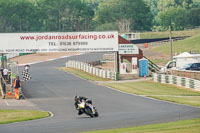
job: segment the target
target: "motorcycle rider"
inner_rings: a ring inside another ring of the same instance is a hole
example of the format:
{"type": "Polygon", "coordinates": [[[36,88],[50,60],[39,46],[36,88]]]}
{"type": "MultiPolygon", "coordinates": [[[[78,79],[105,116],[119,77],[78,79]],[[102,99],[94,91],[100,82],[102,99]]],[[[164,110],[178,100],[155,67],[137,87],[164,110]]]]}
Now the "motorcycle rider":
{"type": "Polygon", "coordinates": [[[78,115],[84,114],[83,113],[83,112],[78,106],[78,104],[82,103],[82,99],[83,100],[87,103],[93,104],[92,103],[92,101],[91,100],[87,100],[89,99],[83,96],[75,96],[75,104],[74,102],[75,107],[78,111],[78,115]]]}

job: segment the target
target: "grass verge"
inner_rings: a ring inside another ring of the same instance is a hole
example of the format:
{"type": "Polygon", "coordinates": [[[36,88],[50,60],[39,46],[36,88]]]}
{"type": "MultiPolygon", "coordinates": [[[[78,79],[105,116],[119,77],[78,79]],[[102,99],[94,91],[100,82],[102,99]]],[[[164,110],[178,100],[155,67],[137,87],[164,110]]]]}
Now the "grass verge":
{"type": "MultiPolygon", "coordinates": [[[[145,95],[145,96],[154,98],[162,100],[174,102],[184,104],[200,107],[200,92],[194,91],[171,85],[165,84],[157,83],[150,81],[143,81],[139,82],[132,82],[112,83],[103,83],[103,85],[111,87],[116,89],[122,91],[139,95],[145,95]]],[[[111,81],[108,79],[104,79],[87,73],[80,70],[78,70],[70,68],[59,68],[62,70],[67,72],[72,73],[81,77],[88,80],[97,81],[111,81]]]]}
{"type": "Polygon", "coordinates": [[[168,63],[169,59],[151,59],[151,61],[158,65],[160,64],[164,65],[168,63]]]}
{"type": "MultiPolygon", "coordinates": [[[[166,32],[147,32],[141,33],[141,39],[146,39],[161,38],[165,38],[169,37],[169,31],[164,31],[166,32]]],[[[197,29],[192,29],[180,31],[173,31],[172,33],[173,37],[189,36],[193,36],[199,34],[200,34],[200,28],[195,28],[197,29]]]]}
{"type": "Polygon", "coordinates": [[[122,91],[139,95],[145,95],[145,96],[163,100],[179,103],[184,104],[200,107],[200,92],[194,91],[187,89],[185,89],[171,85],[158,83],[153,82],[149,81],[143,81],[139,82],[133,82],[115,83],[104,83],[102,84],[116,89],[122,91]]]}
{"type": "MultiPolygon", "coordinates": [[[[200,33],[196,35],[185,39],[183,40],[178,41],[173,43],[173,53],[178,53],[186,51],[199,51],[200,53],[199,49],[200,51],[200,33]]],[[[152,48],[152,50],[158,52],[168,54],[170,54],[170,45],[166,44],[167,45],[163,45],[158,47],[152,48]]]]}
{"type": "Polygon", "coordinates": [[[200,119],[194,119],[192,120],[188,120],[173,122],[165,123],[161,124],[157,124],[142,126],[127,128],[116,129],[108,130],[95,131],[87,132],[83,132],[86,133],[199,133],[200,129],[200,119]]]}
{"type": "Polygon", "coordinates": [[[38,111],[22,110],[4,110],[0,109],[0,124],[4,124],[16,122],[26,121],[31,120],[45,118],[50,116],[51,115],[47,112],[42,111],[38,111]]]}
{"type": "Polygon", "coordinates": [[[66,72],[72,73],[79,76],[80,77],[88,80],[95,81],[112,81],[110,79],[106,79],[99,77],[96,76],[83,71],[76,69],[63,67],[58,69],[65,71],[66,72]]]}
{"type": "MultiPolygon", "coordinates": [[[[144,95],[150,97],[179,103],[191,105],[200,107],[200,92],[193,91],[186,89],[180,88],[175,86],[147,81],[143,81],[139,82],[135,82],[113,83],[104,83],[102,84],[125,92],[132,93],[140,95],[144,95]]],[[[195,119],[193,120],[189,120],[159,124],[149,125],[136,127],[126,128],[117,129],[105,130],[86,132],[83,133],[199,133],[200,129],[200,119],[195,119]]],[[[106,79],[97,79],[95,78],[99,78],[79,70],[68,68],[60,68],[60,69],[77,75],[81,77],[89,80],[98,81],[109,81],[106,79]]]]}

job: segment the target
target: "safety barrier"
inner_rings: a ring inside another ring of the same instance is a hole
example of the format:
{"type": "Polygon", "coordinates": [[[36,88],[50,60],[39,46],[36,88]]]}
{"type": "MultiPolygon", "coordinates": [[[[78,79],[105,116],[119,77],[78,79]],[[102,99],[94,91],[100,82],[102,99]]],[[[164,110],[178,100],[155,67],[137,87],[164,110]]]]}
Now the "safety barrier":
{"type": "Polygon", "coordinates": [[[162,74],[152,73],[152,80],[155,82],[165,83],[170,84],[174,84],[174,85],[183,87],[192,89],[200,91],[200,80],[197,80],[189,78],[183,77],[172,75],[166,75],[162,74]]]}
{"type": "Polygon", "coordinates": [[[118,73],[116,72],[104,70],[97,68],[96,68],[91,65],[87,63],[84,63],[79,61],[75,61],[69,60],[70,61],[66,62],[66,67],[68,67],[78,69],[86,72],[99,77],[104,78],[116,80],[118,80],[118,73]]]}

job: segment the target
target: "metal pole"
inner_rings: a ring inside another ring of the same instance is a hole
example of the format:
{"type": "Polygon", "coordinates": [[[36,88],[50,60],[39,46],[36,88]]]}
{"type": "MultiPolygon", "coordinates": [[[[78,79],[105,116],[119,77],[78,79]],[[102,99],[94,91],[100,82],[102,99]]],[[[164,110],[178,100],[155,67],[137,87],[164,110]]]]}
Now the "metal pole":
{"type": "Polygon", "coordinates": [[[172,28],[170,24],[169,28],[170,34],[170,38],[169,36],[170,40],[170,46],[171,56],[171,60],[173,60],[173,52],[172,39],[172,28]]]}
{"type": "Polygon", "coordinates": [[[1,55],[1,68],[4,69],[4,62],[3,58],[4,54],[2,52],[1,55]]]}
{"type": "Polygon", "coordinates": [[[117,71],[119,74],[119,52],[117,50],[117,71]]]}
{"type": "Polygon", "coordinates": [[[117,72],[116,65],[117,63],[116,52],[114,52],[114,71],[117,72]]]}

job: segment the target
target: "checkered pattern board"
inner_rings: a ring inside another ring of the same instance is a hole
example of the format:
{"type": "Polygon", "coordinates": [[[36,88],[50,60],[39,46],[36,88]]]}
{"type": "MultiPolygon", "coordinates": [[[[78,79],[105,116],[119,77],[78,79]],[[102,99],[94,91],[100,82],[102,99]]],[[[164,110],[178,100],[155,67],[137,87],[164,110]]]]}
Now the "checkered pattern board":
{"type": "Polygon", "coordinates": [[[29,73],[28,70],[24,70],[21,75],[22,75],[22,76],[25,82],[26,81],[31,79],[31,77],[29,73]]]}

